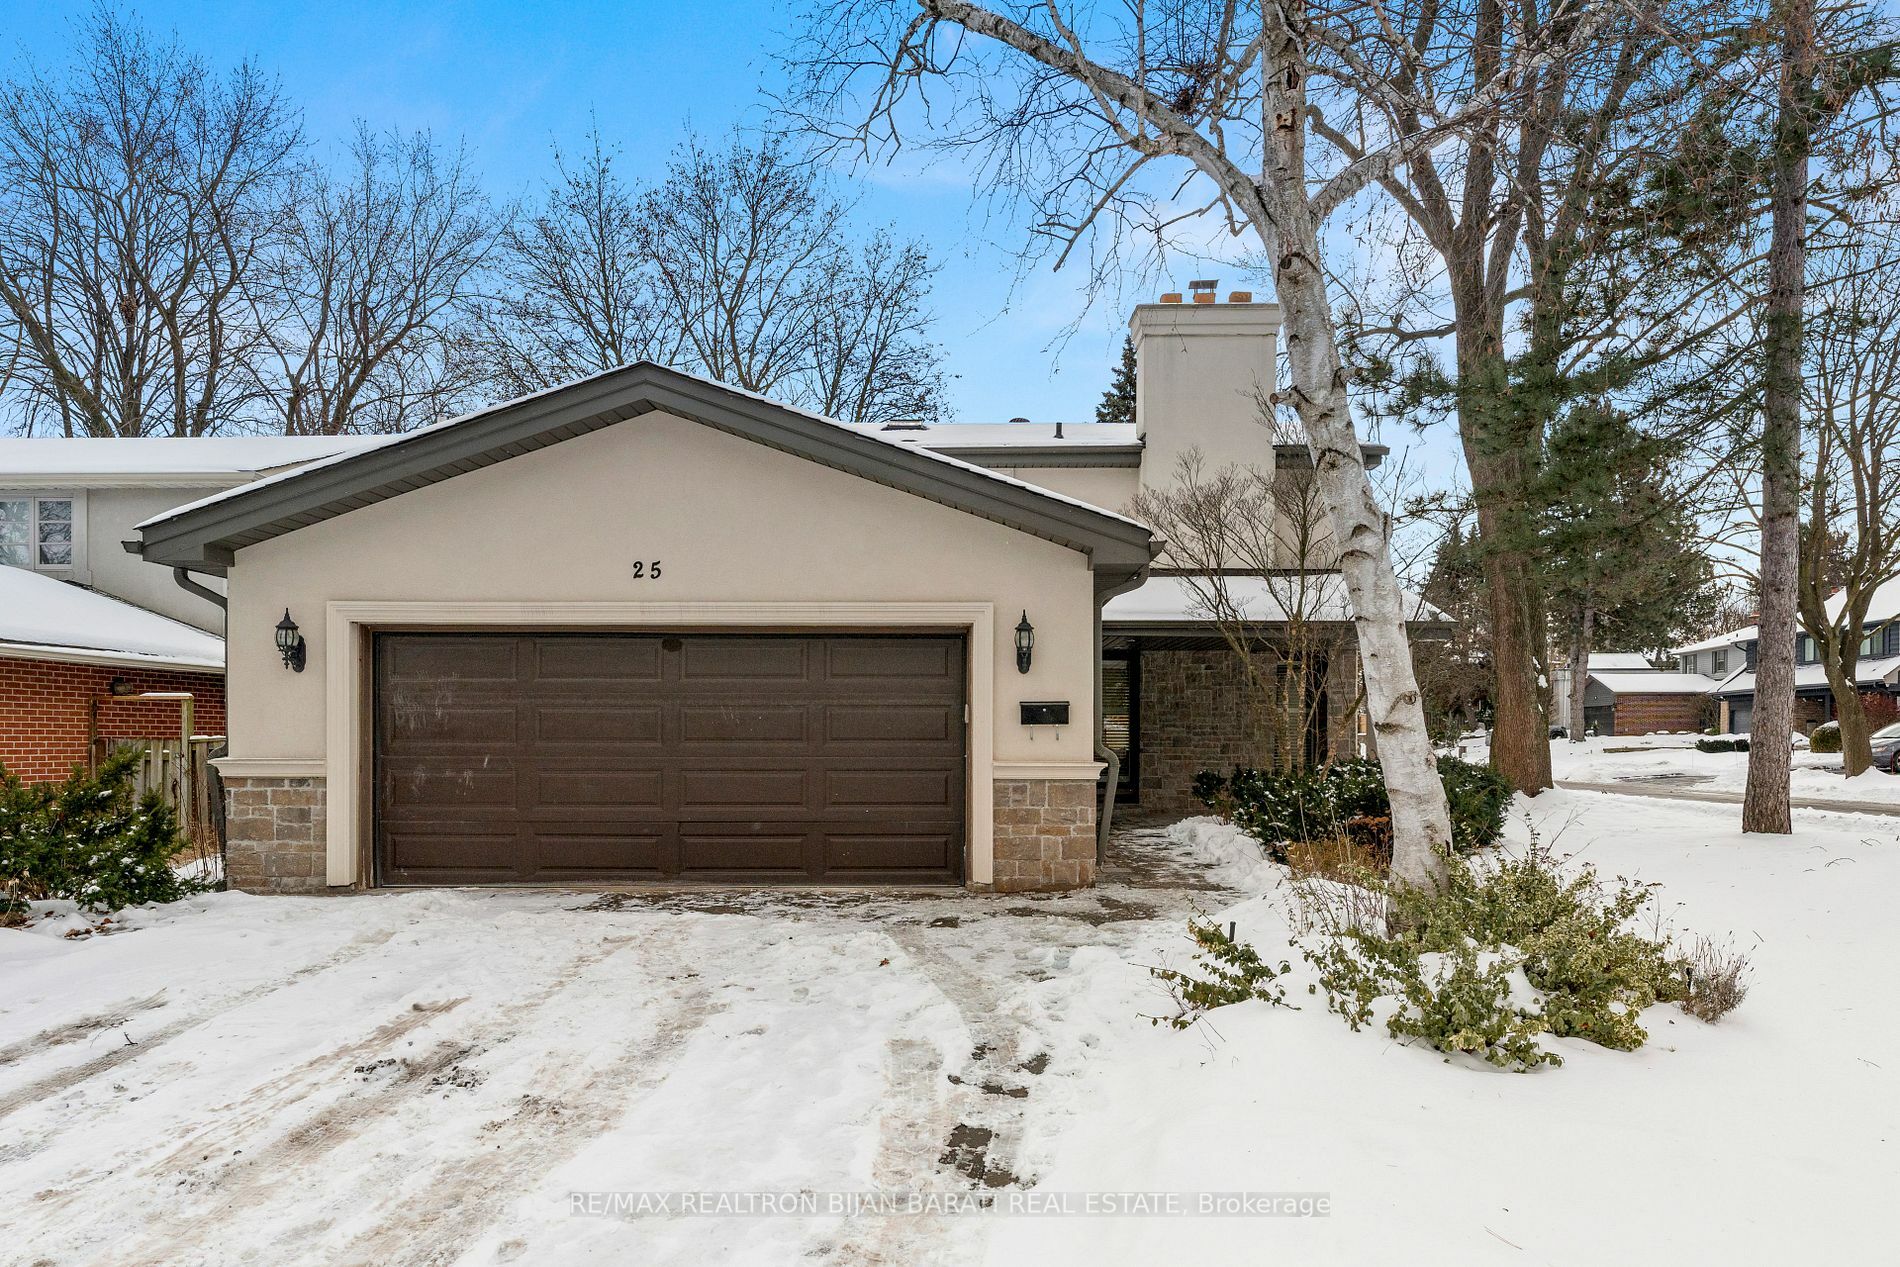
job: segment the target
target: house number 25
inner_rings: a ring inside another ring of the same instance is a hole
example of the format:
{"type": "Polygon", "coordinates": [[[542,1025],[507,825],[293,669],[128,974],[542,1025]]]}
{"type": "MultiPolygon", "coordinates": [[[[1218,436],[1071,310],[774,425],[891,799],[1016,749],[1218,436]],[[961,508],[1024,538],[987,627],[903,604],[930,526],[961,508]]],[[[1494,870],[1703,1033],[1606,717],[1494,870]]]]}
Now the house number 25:
{"type": "Polygon", "coordinates": [[[655,559],[650,561],[635,561],[632,565],[632,578],[637,579],[659,579],[662,574],[662,565],[661,560],[655,559]]]}

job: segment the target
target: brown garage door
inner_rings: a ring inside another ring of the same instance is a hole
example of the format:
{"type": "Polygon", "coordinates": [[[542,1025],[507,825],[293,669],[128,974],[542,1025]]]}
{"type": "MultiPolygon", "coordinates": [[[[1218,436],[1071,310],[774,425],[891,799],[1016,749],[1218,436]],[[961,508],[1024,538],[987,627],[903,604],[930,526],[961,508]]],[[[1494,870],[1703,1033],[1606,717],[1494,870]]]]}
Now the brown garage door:
{"type": "Polygon", "coordinates": [[[391,634],[376,636],[376,841],[378,881],[389,885],[608,882],[654,880],[789,883],[953,883],[961,878],[964,831],[964,645],[957,635],[391,634]]]}

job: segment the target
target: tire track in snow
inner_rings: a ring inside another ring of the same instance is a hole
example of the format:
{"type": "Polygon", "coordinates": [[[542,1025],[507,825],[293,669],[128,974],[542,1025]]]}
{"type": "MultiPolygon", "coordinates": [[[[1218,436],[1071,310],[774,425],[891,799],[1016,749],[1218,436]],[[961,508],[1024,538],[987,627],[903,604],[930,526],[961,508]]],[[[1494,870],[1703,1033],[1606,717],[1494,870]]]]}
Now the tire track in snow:
{"type": "MultiPolygon", "coordinates": [[[[434,1267],[455,1262],[505,1215],[508,1205],[632,1111],[638,1098],[662,1085],[695,1032],[726,1006],[713,1000],[711,988],[696,975],[674,995],[663,996],[664,1008],[648,1033],[593,1070],[561,1066],[561,1078],[549,1091],[525,1097],[512,1114],[484,1125],[483,1148],[448,1157],[420,1188],[409,1190],[376,1215],[377,1227],[359,1237],[335,1261],[390,1267],[434,1267]]],[[[649,937],[643,944],[643,966],[650,966],[657,977],[684,973],[683,930],[669,927],[662,938],[649,937]]]]}
{"type": "Polygon", "coordinates": [[[192,1013],[167,1024],[138,1040],[131,1040],[81,1064],[69,1066],[0,1095],[0,1120],[15,1112],[110,1071],[143,1054],[164,1050],[165,1044],[195,1028],[319,974],[341,967],[388,942],[396,930],[392,929],[379,935],[360,937],[318,961],[300,967],[285,976],[218,999],[192,1013]]]}
{"type": "Polygon", "coordinates": [[[0,1047],[0,1069],[18,1063],[28,1055],[92,1038],[101,1031],[123,1027],[137,1014],[162,1006],[165,1001],[165,989],[161,989],[145,998],[126,1002],[100,1012],[52,1027],[28,1038],[0,1047]]]}
{"type": "MultiPolygon", "coordinates": [[[[540,988],[527,996],[487,1001],[491,1011],[468,1026],[447,1030],[420,1056],[397,1062],[387,1081],[339,1086],[338,1079],[373,1063],[399,1039],[458,1009],[467,999],[412,1005],[363,1039],[328,1050],[275,1077],[217,1112],[217,1119],[141,1169],[138,1178],[169,1195],[165,1205],[142,1223],[135,1241],[114,1250],[114,1264],[179,1262],[184,1247],[205,1245],[221,1229],[254,1217],[285,1191],[285,1176],[306,1173],[339,1149],[434,1088],[432,1082],[460,1063],[503,1046],[536,1026],[536,1018],[588,971],[631,946],[651,944],[631,935],[607,938],[547,973],[540,988]],[[255,1144],[254,1139],[319,1094],[328,1097],[267,1142],[255,1144]]],[[[305,1226],[298,1230],[307,1236],[321,1229],[305,1226]]],[[[74,1196],[84,1205],[83,1186],[74,1196]]],[[[352,1204],[338,1197],[339,1209],[352,1204]]]]}

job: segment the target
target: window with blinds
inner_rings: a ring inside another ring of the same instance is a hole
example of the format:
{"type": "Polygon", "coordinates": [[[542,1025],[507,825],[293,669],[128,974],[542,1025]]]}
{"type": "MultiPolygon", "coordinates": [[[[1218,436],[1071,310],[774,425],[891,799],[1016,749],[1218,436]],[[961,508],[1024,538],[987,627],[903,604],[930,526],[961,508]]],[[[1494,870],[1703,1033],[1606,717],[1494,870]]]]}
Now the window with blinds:
{"type": "Polygon", "coordinates": [[[1121,759],[1118,793],[1131,793],[1137,784],[1138,705],[1135,661],[1131,656],[1103,658],[1102,667],[1103,727],[1105,745],[1121,759]]]}

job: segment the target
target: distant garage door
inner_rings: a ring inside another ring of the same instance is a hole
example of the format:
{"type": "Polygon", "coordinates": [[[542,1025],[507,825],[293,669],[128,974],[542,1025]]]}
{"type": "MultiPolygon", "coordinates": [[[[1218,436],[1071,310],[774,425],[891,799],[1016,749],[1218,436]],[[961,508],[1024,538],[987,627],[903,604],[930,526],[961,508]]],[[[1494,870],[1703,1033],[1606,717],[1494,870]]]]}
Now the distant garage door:
{"type": "Polygon", "coordinates": [[[670,880],[752,883],[934,884],[959,882],[964,862],[964,639],[950,635],[387,634],[375,639],[376,875],[385,885],[571,883],[670,880]]]}

